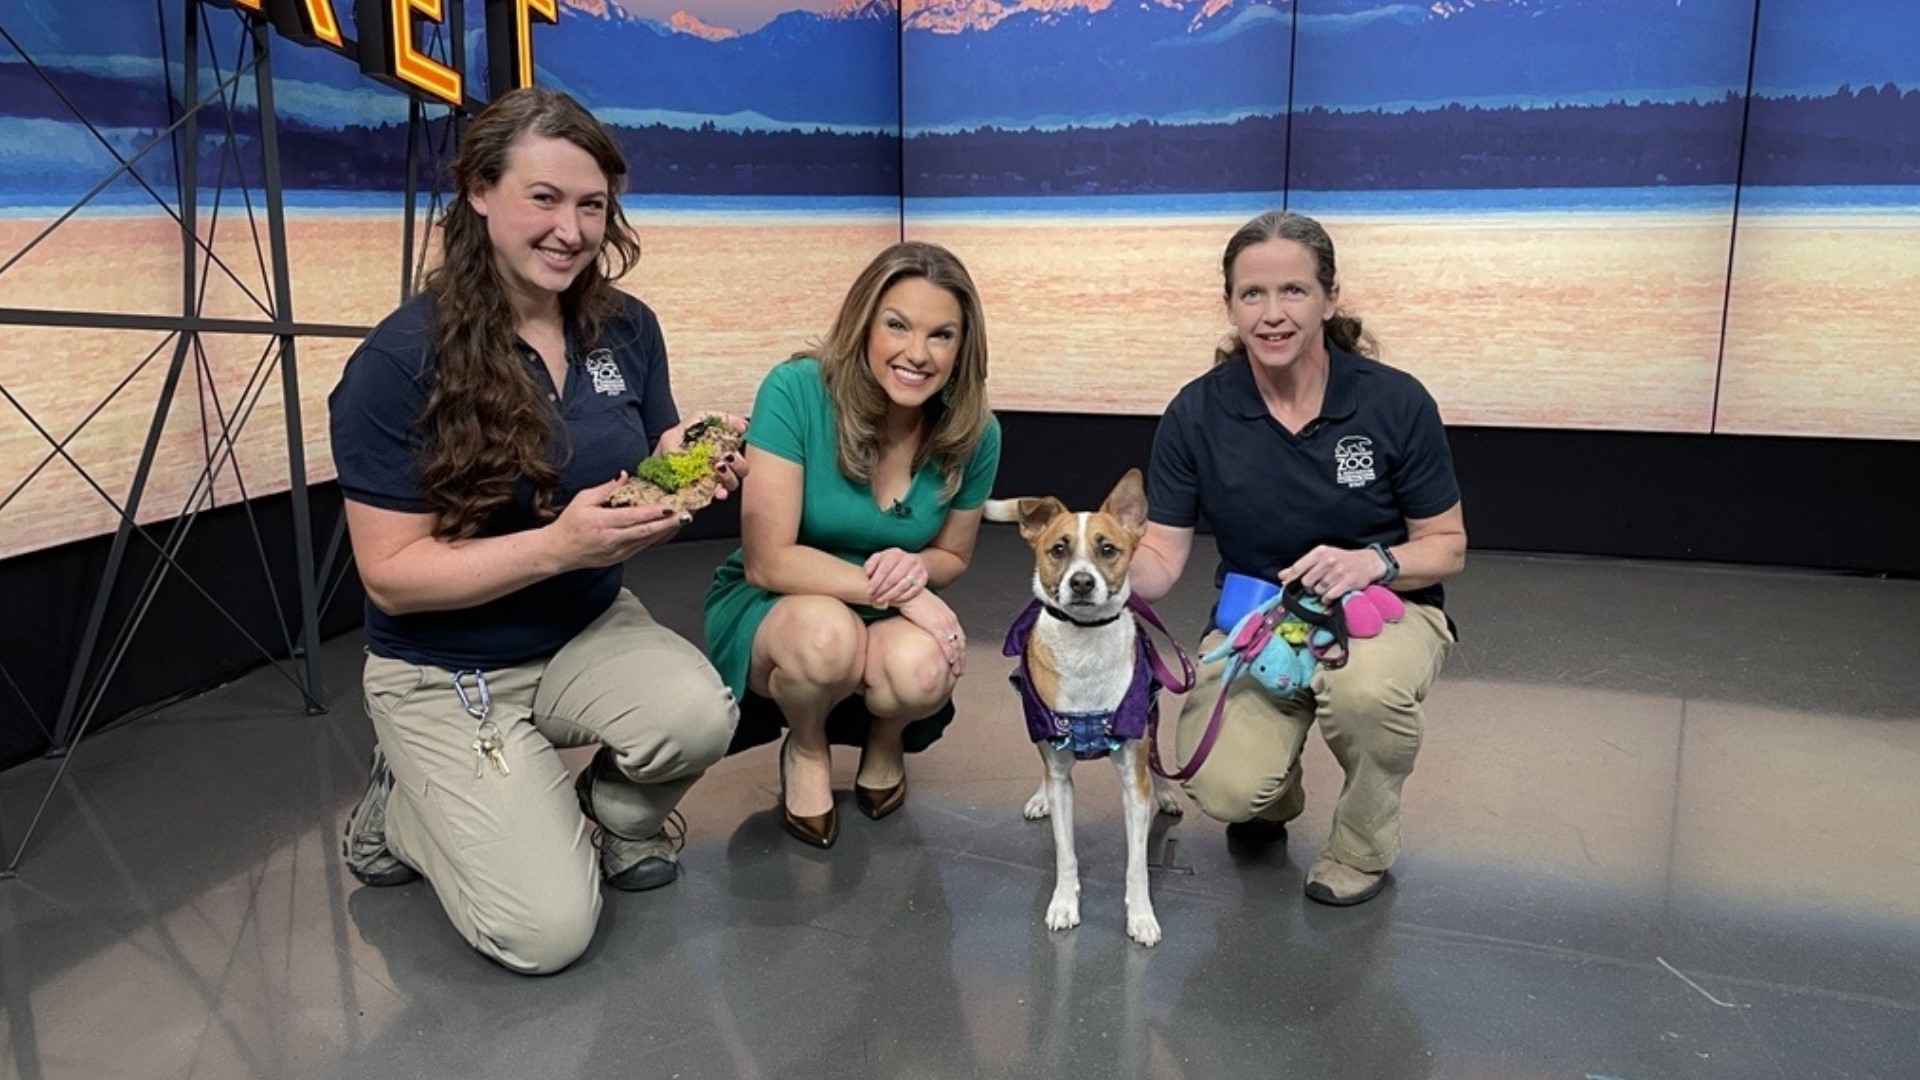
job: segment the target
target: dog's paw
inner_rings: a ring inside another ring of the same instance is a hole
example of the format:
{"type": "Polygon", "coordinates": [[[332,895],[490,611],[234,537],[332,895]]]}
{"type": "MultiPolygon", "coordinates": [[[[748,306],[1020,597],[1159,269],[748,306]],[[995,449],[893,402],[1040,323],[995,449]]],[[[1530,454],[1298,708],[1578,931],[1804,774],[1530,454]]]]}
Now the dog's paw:
{"type": "Polygon", "coordinates": [[[1156,777],[1154,785],[1154,794],[1157,812],[1168,816],[1181,817],[1185,813],[1177,792],[1172,784],[1156,777]]]}
{"type": "Polygon", "coordinates": [[[1046,923],[1049,929],[1057,931],[1075,928],[1080,922],[1080,916],[1077,891],[1070,895],[1063,895],[1057,892],[1047,910],[1046,923]]]}
{"type": "Polygon", "coordinates": [[[1154,946],[1161,939],[1161,929],[1152,910],[1148,908],[1137,914],[1128,913],[1128,934],[1135,941],[1145,946],[1154,946]]]}
{"type": "Polygon", "coordinates": [[[1044,783],[1027,802],[1023,808],[1023,816],[1026,820],[1035,821],[1045,819],[1050,815],[1051,809],[1046,787],[1044,783]]]}

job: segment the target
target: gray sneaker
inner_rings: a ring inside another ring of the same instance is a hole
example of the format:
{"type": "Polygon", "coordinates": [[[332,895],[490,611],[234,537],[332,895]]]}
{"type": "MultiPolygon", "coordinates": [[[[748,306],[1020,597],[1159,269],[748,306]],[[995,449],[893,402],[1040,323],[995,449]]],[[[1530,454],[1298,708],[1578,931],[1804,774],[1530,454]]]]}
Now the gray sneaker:
{"type": "Polygon", "coordinates": [[[394,782],[383,752],[377,745],[373,753],[368,787],[348,818],[343,839],[343,856],[350,873],[364,885],[378,887],[403,885],[419,879],[420,873],[391,853],[386,842],[386,807],[394,782]]]}

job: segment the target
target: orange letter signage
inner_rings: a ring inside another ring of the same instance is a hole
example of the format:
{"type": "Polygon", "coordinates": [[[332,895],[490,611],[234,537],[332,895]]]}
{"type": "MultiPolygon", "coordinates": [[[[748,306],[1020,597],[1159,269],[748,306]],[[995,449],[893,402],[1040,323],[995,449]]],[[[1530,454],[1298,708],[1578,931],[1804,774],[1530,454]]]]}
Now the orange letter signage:
{"type": "Polygon", "coordinates": [[[269,12],[272,23],[282,36],[301,45],[322,45],[339,51],[344,48],[342,35],[330,0],[271,0],[269,12]]]}
{"type": "Polygon", "coordinates": [[[216,5],[264,16],[281,35],[301,45],[322,45],[341,52],[346,48],[330,0],[212,0],[216,5]]]}
{"type": "MultiPolygon", "coordinates": [[[[267,22],[289,41],[349,54],[357,52],[362,73],[416,97],[430,99],[459,108],[466,104],[464,76],[453,62],[463,56],[457,39],[464,0],[451,0],[454,10],[449,11],[448,0],[354,0],[354,22],[361,35],[358,41],[347,41],[334,11],[335,0],[203,0],[218,6],[240,11],[252,20],[267,22]],[[451,13],[453,22],[445,27],[449,62],[444,63],[423,49],[425,29],[431,25],[446,24],[451,13]]],[[[535,69],[531,26],[537,21],[554,26],[559,21],[559,0],[485,0],[489,97],[535,83],[535,69]]]]}
{"type": "Polygon", "coordinates": [[[496,96],[510,89],[534,85],[535,77],[532,45],[531,24],[535,17],[548,24],[556,24],[558,20],[557,0],[487,0],[487,32],[489,59],[489,95],[496,96]]]}
{"type": "Polygon", "coordinates": [[[421,51],[415,35],[417,17],[436,24],[444,21],[442,0],[356,0],[356,20],[362,33],[359,43],[361,71],[391,85],[456,106],[463,102],[463,84],[461,74],[421,51]]]}

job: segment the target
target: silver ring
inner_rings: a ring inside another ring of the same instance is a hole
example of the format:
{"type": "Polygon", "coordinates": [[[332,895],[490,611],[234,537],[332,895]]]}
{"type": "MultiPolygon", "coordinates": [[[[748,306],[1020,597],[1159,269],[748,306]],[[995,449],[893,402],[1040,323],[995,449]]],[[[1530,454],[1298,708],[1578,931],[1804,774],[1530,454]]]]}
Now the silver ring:
{"type": "Polygon", "coordinates": [[[957,643],[960,639],[959,633],[949,634],[948,641],[957,643]]]}

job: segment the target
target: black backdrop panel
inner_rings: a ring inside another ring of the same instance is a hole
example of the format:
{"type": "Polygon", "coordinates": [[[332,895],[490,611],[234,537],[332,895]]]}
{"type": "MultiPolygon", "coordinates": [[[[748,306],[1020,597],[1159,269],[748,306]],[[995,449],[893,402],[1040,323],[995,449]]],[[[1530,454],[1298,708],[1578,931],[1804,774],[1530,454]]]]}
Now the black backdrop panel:
{"type": "MultiPolygon", "coordinates": [[[[282,494],[254,500],[250,508],[235,506],[202,512],[177,560],[232,618],[228,619],[176,572],[161,586],[101,698],[89,734],[174,699],[215,686],[264,663],[248,635],[282,659],[298,633],[298,592],[293,568],[290,496],[282,494]],[[268,553],[265,567],[255,550],[256,530],[268,553]]],[[[47,750],[111,545],[110,534],[0,561],[0,591],[8,616],[0,624],[0,769],[47,750]]],[[[157,560],[152,545],[136,539],[130,544],[90,671],[98,672],[157,560]]],[[[330,637],[361,625],[364,595],[351,568],[321,610],[321,634],[330,637]]],[[[311,489],[316,561],[323,557],[341,511],[338,485],[330,482],[311,489]]],[[[685,540],[737,536],[738,508],[724,501],[703,512],[681,535],[685,540]]],[[[290,681],[285,689],[288,710],[303,708],[299,688],[290,681]]],[[[353,701],[351,687],[327,686],[332,701],[353,701]]],[[[164,539],[170,523],[147,526],[151,536],[164,539]]]]}
{"type": "MultiPolygon", "coordinates": [[[[1457,427],[1450,432],[1474,549],[1778,565],[1920,578],[1920,507],[1912,497],[1912,476],[1920,474],[1920,442],[1457,427]]],[[[13,617],[0,622],[0,655],[12,658],[0,678],[0,767],[44,751],[111,538],[99,538],[0,562],[0,593],[13,617]]],[[[176,579],[163,588],[102,702],[94,728],[169,699],[220,683],[259,664],[261,658],[208,602],[176,579]]],[[[1004,452],[996,495],[1055,494],[1075,507],[1096,505],[1127,467],[1146,464],[1157,419],[1137,416],[1003,413],[1004,452]]],[[[289,557],[277,553],[261,572],[247,516],[238,507],[203,513],[181,561],[258,640],[278,645],[291,631],[280,628],[267,583],[287,602],[294,594],[289,557]]],[[[362,598],[352,574],[322,613],[322,633],[337,634],[359,625],[362,598]]],[[[256,526],[272,550],[290,533],[289,499],[281,494],[253,504],[256,526]]],[[[107,628],[118,627],[152,560],[150,547],[135,545],[107,628]]],[[[738,509],[724,502],[700,514],[683,540],[737,536],[738,509]]],[[[315,533],[323,549],[340,509],[336,486],[314,488],[315,533]]],[[[1191,572],[1208,573],[1213,557],[1204,542],[1191,572]]],[[[299,708],[298,690],[288,685],[289,708],[299,708]]]]}
{"type": "MultiPolygon", "coordinates": [[[[220,684],[265,662],[249,636],[282,659],[299,633],[298,594],[292,554],[291,497],[285,493],[201,513],[176,559],[205,596],[176,571],[160,585],[102,695],[88,734],[155,705],[220,684]],[[256,532],[267,553],[265,563],[256,551],[256,532]]],[[[0,623],[0,768],[47,749],[111,547],[111,534],[0,561],[0,592],[10,616],[0,623]]],[[[158,560],[154,546],[134,538],[130,543],[89,671],[99,672],[158,560]]],[[[322,635],[338,634],[360,625],[363,596],[351,571],[320,614],[322,635]]],[[[313,488],[312,511],[318,560],[341,512],[336,485],[313,488]]],[[[288,710],[302,709],[300,689],[290,681],[285,690],[288,710]]],[[[148,535],[164,539],[172,524],[148,525],[148,535]]]]}
{"type": "MultiPolygon", "coordinates": [[[[1920,576],[1920,508],[1910,478],[1920,473],[1920,445],[1914,442],[1719,436],[1545,429],[1451,428],[1449,433],[1461,485],[1472,549],[1761,564],[1920,576]]],[[[1146,463],[1157,418],[1003,413],[1004,453],[996,488],[998,494],[1057,494],[1074,507],[1095,505],[1127,467],[1146,463]]]]}

